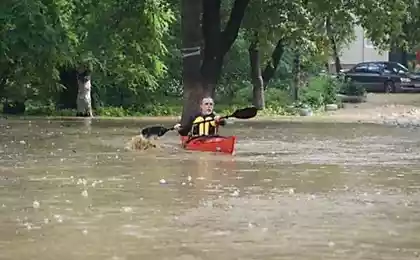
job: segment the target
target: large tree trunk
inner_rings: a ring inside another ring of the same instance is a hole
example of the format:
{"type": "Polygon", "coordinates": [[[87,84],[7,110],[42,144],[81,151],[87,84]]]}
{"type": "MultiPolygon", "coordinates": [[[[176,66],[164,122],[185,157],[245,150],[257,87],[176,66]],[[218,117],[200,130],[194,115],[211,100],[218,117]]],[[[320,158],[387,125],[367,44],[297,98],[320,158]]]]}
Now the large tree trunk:
{"type": "Polygon", "coordinates": [[[201,70],[202,79],[203,95],[203,96],[207,97],[211,97],[214,98],[218,81],[221,75],[223,64],[223,59],[219,57],[215,57],[217,58],[204,58],[201,70]]]}
{"type": "Polygon", "coordinates": [[[90,71],[84,69],[81,73],[79,70],[77,77],[78,87],[77,102],[77,116],[92,117],[93,115],[92,111],[91,98],[91,78],[90,71]]]}
{"type": "Polygon", "coordinates": [[[221,0],[182,0],[182,30],[184,58],[183,63],[184,101],[184,106],[181,123],[185,123],[189,116],[193,113],[198,110],[198,105],[201,99],[205,96],[210,96],[214,97],[217,84],[221,74],[223,65],[223,59],[236,39],[238,34],[245,10],[250,0],[235,0],[229,19],[224,30],[221,30],[221,0]],[[197,51],[198,47],[202,46],[201,37],[201,28],[203,37],[204,49],[203,55],[200,57],[197,51]],[[201,22],[200,18],[201,12],[203,14],[201,22]]]}
{"type": "Polygon", "coordinates": [[[77,77],[78,79],[78,73],[76,69],[72,68],[60,68],[60,82],[65,88],[60,91],[57,104],[58,109],[77,109],[78,84],[77,77]]]}
{"type": "Polygon", "coordinates": [[[258,109],[264,109],[265,105],[264,94],[264,84],[260,64],[260,57],[258,39],[258,34],[256,34],[254,39],[250,45],[248,50],[249,52],[250,65],[251,69],[250,73],[253,86],[253,105],[258,109]]]}
{"type": "Polygon", "coordinates": [[[182,28],[183,74],[183,111],[181,121],[183,125],[187,123],[191,115],[199,110],[199,102],[203,95],[203,87],[201,83],[201,75],[200,71],[201,65],[201,51],[202,47],[201,22],[202,4],[201,0],[182,0],[182,28]]]}
{"type": "Polygon", "coordinates": [[[203,87],[206,95],[210,95],[214,97],[216,87],[222,73],[224,58],[227,53],[236,39],[245,13],[246,8],[251,0],[235,0],[228,20],[224,29],[221,28],[221,0],[203,0],[203,16],[202,27],[204,43],[204,53],[202,66],[201,70],[203,87]]]}
{"type": "Polygon", "coordinates": [[[298,94],[299,94],[300,76],[301,72],[300,61],[300,54],[298,50],[295,50],[294,60],[293,65],[293,77],[292,90],[291,88],[292,94],[291,92],[294,101],[297,101],[299,97],[298,94]]]}
{"type": "Polygon", "coordinates": [[[333,56],[335,63],[335,67],[336,73],[340,73],[340,72],[342,68],[337,45],[334,33],[332,27],[331,22],[331,18],[329,17],[327,17],[326,22],[326,29],[328,38],[330,42],[332,48],[333,56]]]}
{"type": "Polygon", "coordinates": [[[202,32],[204,43],[203,63],[201,68],[202,82],[204,94],[202,95],[214,97],[217,83],[221,73],[223,62],[223,57],[224,55],[221,50],[221,43],[222,39],[221,30],[221,0],[202,0],[203,4],[203,11],[202,32]]]}
{"type": "Polygon", "coordinates": [[[281,59],[284,52],[285,45],[283,39],[280,39],[277,43],[275,48],[271,56],[271,58],[266,65],[266,66],[263,72],[262,71],[262,76],[264,84],[264,90],[266,90],[268,85],[270,81],[273,77],[277,69],[279,63],[281,59]]]}

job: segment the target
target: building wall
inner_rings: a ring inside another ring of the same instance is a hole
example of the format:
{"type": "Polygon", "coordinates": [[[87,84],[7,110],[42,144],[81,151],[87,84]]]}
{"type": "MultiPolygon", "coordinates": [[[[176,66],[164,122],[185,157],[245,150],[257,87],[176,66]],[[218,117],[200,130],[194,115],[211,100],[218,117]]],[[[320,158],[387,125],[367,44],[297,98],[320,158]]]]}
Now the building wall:
{"type": "MultiPolygon", "coordinates": [[[[363,28],[359,26],[355,26],[355,40],[349,44],[340,51],[340,58],[342,66],[345,69],[350,68],[356,64],[361,62],[372,61],[389,61],[389,53],[386,51],[381,52],[373,46],[369,39],[366,38],[363,28]]],[[[335,65],[332,60],[330,68],[330,71],[335,71],[335,65]]]]}

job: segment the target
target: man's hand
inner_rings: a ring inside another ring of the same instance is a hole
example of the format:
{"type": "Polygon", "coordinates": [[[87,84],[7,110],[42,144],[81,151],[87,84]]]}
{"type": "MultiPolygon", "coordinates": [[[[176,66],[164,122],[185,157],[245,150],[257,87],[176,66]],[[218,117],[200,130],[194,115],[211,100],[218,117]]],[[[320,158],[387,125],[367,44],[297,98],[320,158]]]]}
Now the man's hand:
{"type": "Polygon", "coordinates": [[[221,118],[219,115],[216,115],[214,118],[215,122],[218,123],[220,122],[221,118]]]}
{"type": "Polygon", "coordinates": [[[181,129],[181,124],[177,123],[176,126],[175,124],[173,128],[178,131],[181,129]]]}

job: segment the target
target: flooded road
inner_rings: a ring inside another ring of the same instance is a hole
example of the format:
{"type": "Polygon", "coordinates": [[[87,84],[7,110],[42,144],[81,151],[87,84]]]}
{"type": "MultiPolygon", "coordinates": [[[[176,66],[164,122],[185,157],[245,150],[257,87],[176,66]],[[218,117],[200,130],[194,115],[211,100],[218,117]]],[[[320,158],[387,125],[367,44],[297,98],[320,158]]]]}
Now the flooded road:
{"type": "Polygon", "coordinates": [[[419,259],[420,250],[420,130],[374,125],[350,124],[236,122],[223,129],[223,134],[236,134],[239,139],[235,156],[188,152],[178,149],[179,138],[173,133],[169,133],[160,140],[161,148],[147,151],[128,151],[124,149],[125,143],[143,127],[152,123],[117,120],[111,121],[94,121],[88,126],[83,121],[13,120],[0,120],[0,259],[122,260],[141,259],[155,260],[254,259],[373,259],[419,259]]]}

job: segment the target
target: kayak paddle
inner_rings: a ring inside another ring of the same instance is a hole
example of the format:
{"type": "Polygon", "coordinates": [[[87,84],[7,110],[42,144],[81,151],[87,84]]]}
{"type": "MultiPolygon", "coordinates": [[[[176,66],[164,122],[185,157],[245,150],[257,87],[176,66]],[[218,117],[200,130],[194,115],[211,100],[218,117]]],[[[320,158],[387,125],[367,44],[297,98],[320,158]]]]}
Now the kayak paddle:
{"type": "MultiPolygon", "coordinates": [[[[239,109],[235,111],[230,115],[225,116],[221,117],[221,119],[225,119],[233,117],[235,118],[242,119],[249,119],[255,117],[257,113],[257,108],[253,107],[249,107],[247,108],[239,109]]],[[[152,127],[147,127],[142,130],[141,133],[145,138],[149,138],[149,137],[154,135],[159,137],[164,135],[165,134],[169,131],[173,131],[175,127],[168,128],[161,126],[150,126],[152,127]]],[[[207,120],[203,122],[212,121],[214,120],[207,120]]]]}

